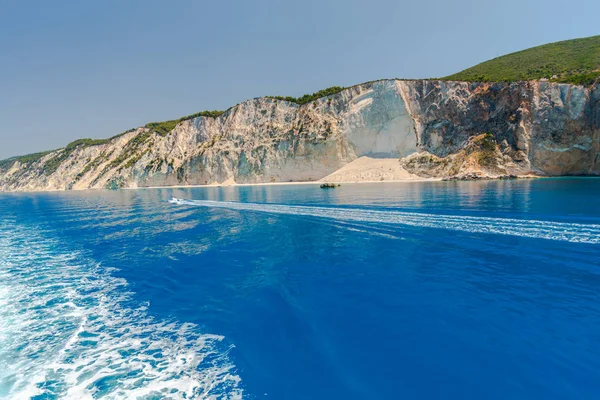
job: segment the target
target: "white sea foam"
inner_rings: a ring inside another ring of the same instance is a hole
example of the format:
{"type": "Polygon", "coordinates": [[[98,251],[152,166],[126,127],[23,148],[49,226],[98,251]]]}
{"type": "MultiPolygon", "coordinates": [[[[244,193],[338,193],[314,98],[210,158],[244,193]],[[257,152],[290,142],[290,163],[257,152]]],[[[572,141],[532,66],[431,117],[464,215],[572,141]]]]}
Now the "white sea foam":
{"type": "Polygon", "coordinates": [[[596,244],[600,244],[600,225],[556,222],[552,221],[529,220],[467,216],[444,215],[408,212],[376,210],[352,208],[328,207],[229,202],[221,201],[173,199],[169,201],[174,204],[228,209],[314,217],[333,219],[343,221],[414,226],[418,227],[435,228],[477,233],[496,234],[545,239],[572,242],[596,244]]]}
{"type": "Polygon", "coordinates": [[[198,326],[172,321],[160,321],[151,317],[144,306],[134,306],[125,280],[114,277],[107,268],[94,263],[79,252],[64,253],[64,246],[41,232],[0,223],[0,367],[0,398],[25,399],[38,395],[60,399],[130,399],[167,398],[178,399],[207,398],[212,399],[241,398],[240,379],[228,357],[221,336],[200,333],[198,326]]]}

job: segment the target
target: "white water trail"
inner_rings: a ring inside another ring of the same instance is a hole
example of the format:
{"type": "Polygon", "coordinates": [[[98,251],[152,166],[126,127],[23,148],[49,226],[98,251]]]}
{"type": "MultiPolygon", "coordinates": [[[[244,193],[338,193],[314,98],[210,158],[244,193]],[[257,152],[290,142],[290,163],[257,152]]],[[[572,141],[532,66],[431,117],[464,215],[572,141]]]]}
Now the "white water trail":
{"type": "Polygon", "coordinates": [[[149,315],[145,306],[132,304],[127,281],[112,275],[110,270],[88,258],[79,251],[66,251],[61,243],[44,232],[14,224],[0,224],[0,398],[27,399],[37,396],[50,399],[196,399],[217,399],[241,398],[243,392],[238,387],[240,380],[222,345],[223,336],[201,333],[195,324],[158,320],[149,315]]]}
{"type": "Polygon", "coordinates": [[[409,212],[377,210],[350,208],[288,205],[232,202],[222,201],[173,199],[169,201],[174,204],[194,206],[269,213],[334,219],[344,221],[384,224],[401,225],[419,227],[444,229],[465,232],[506,235],[562,241],[577,243],[600,244],[600,225],[557,222],[550,221],[464,216],[444,215],[409,212]]]}

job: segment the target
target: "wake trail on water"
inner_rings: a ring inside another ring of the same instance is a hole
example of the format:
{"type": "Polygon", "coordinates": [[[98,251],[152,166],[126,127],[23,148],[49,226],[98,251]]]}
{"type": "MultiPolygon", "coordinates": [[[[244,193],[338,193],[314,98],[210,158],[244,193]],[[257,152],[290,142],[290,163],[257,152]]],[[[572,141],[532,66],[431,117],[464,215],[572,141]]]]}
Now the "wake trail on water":
{"type": "Polygon", "coordinates": [[[341,221],[434,228],[474,233],[495,234],[562,241],[577,243],[600,244],[600,225],[592,224],[567,223],[550,221],[484,217],[446,215],[397,211],[375,210],[360,208],[348,208],[251,203],[205,200],[189,200],[172,198],[170,202],[174,204],[203,207],[299,216],[304,216],[333,219],[341,221]]]}
{"type": "Polygon", "coordinates": [[[229,348],[224,345],[222,336],[199,332],[199,326],[174,320],[158,320],[150,315],[145,304],[135,304],[126,280],[113,276],[111,269],[103,266],[79,251],[70,251],[49,232],[6,222],[0,223],[0,366],[0,398],[89,399],[95,398],[118,399],[155,398],[170,399],[221,398],[241,398],[240,380],[227,356],[229,348]]]}

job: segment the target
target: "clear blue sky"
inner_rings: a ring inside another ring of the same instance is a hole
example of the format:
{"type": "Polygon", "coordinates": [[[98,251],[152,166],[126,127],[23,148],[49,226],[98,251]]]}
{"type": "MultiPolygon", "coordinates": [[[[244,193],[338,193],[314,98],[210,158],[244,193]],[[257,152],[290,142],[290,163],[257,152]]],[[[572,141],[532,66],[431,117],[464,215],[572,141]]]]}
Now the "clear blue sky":
{"type": "Polygon", "coordinates": [[[171,119],[206,109],[224,109],[246,99],[266,95],[300,95],[334,85],[350,85],[370,80],[389,77],[414,78],[444,76],[496,56],[549,42],[599,34],[600,0],[572,1],[569,5],[555,0],[442,0],[398,1],[390,0],[200,1],[135,0],[59,1],[0,0],[0,158],[61,147],[78,137],[105,138],[147,122],[171,119]]]}

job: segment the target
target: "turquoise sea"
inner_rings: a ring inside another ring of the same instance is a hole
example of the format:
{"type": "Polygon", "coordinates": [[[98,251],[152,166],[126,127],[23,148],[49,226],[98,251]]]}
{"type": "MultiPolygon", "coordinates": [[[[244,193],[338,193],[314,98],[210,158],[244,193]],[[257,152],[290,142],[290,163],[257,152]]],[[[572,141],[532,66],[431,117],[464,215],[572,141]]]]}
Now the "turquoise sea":
{"type": "Polygon", "coordinates": [[[251,186],[42,193],[0,194],[0,399],[598,399],[600,386],[600,178],[567,178],[511,181],[348,184],[326,191],[315,185],[251,186]],[[172,195],[182,201],[168,202],[172,195]]]}

